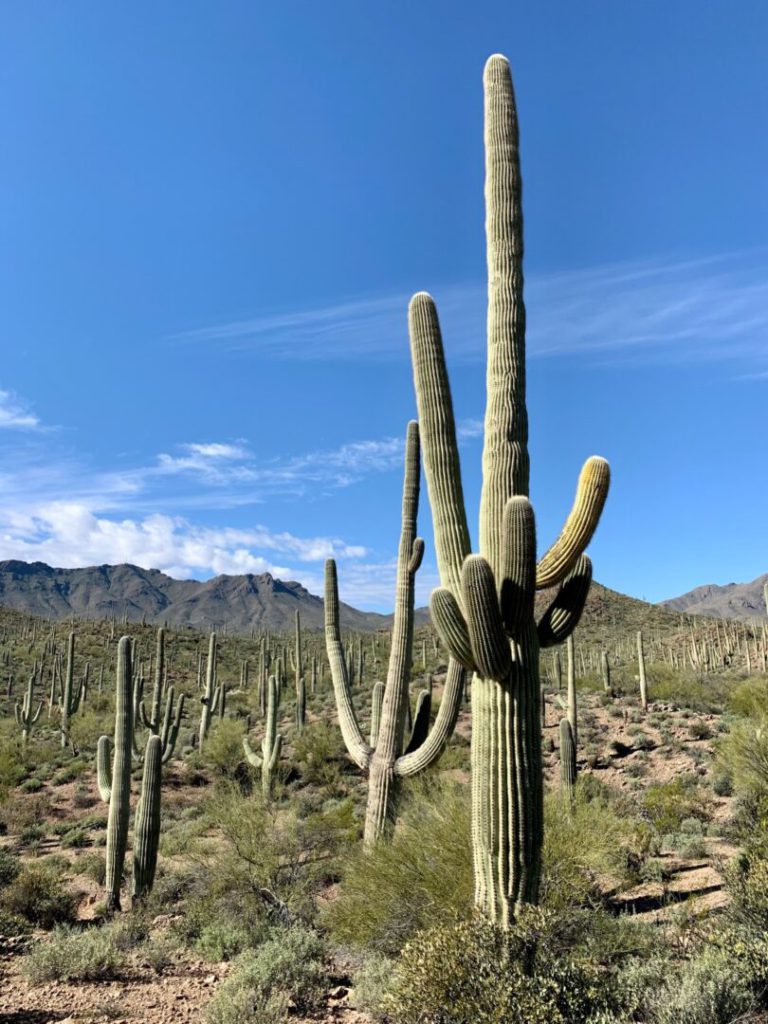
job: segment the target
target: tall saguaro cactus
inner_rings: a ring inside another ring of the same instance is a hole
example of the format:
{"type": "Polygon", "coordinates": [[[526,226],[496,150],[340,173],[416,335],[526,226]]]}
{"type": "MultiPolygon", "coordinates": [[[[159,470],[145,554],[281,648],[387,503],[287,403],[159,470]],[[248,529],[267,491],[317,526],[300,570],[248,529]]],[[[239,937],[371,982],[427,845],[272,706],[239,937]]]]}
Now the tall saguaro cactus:
{"type": "Polygon", "coordinates": [[[414,581],[423,555],[424,541],[416,536],[420,465],[418,424],[412,421],[407,428],[401,535],[398,558],[395,607],[389,664],[374,745],[366,742],[354,709],[349,669],[341,640],[336,565],[331,558],[326,563],[325,608],[326,644],[342,734],[350,756],[369,776],[364,841],[369,847],[387,833],[394,821],[400,780],[423,771],[438,759],[454,728],[463,691],[464,671],[456,661],[450,659],[442,703],[432,729],[421,745],[410,751],[403,751],[406,711],[408,707],[408,687],[412,655],[413,631],[414,581]]]}
{"type": "Polygon", "coordinates": [[[107,831],[105,887],[108,913],[120,910],[120,891],[127,845],[130,815],[130,799],[133,729],[133,699],[131,649],[131,637],[125,636],[119,640],[117,662],[115,727],[114,738],[114,758],[111,773],[109,767],[109,740],[105,735],[100,738],[97,750],[97,770],[98,784],[101,797],[109,803],[107,831]]]}
{"type": "Polygon", "coordinates": [[[297,733],[303,732],[306,718],[306,698],[305,669],[302,650],[300,614],[296,609],[295,616],[295,625],[294,648],[290,653],[291,666],[294,673],[295,681],[296,704],[295,717],[297,733]]]}
{"type": "Polygon", "coordinates": [[[44,705],[44,700],[40,699],[38,709],[33,711],[34,697],[34,686],[37,669],[35,665],[35,670],[30,674],[26,691],[21,704],[17,701],[14,706],[15,719],[22,732],[22,745],[25,746],[32,729],[39,719],[44,705]]]}
{"type": "Polygon", "coordinates": [[[217,641],[216,632],[211,632],[209,640],[209,650],[206,668],[205,691],[201,699],[202,707],[199,734],[199,747],[201,751],[209,730],[212,715],[216,713],[217,708],[221,701],[221,709],[223,710],[225,695],[221,687],[217,685],[216,661],[217,649],[217,641]]]}
{"type": "Polygon", "coordinates": [[[151,890],[156,870],[161,824],[161,799],[163,751],[161,737],[151,734],[146,745],[141,793],[135,816],[134,831],[132,903],[136,907],[151,890]]]}
{"type": "Polygon", "coordinates": [[[478,554],[471,553],[461,479],[452,401],[436,307],[430,295],[419,293],[410,302],[409,323],[416,395],[441,583],[430,599],[431,614],[444,644],[455,660],[475,673],[472,685],[472,830],[476,904],[488,918],[506,927],[520,904],[537,902],[541,865],[543,798],[540,717],[539,649],[564,641],[578,623],[591,581],[591,563],[583,553],[595,529],[607,494],[610,470],[602,458],[589,458],[580,475],[575,503],[558,539],[537,563],[533,507],[529,501],[528,425],[525,398],[525,319],[522,266],[523,246],[517,115],[508,60],[496,54],[485,67],[486,222],[488,270],[488,341],[487,390],[478,554]],[[559,585],[559,591],[538,625],[534,617],[534,591],[559,585]]]}
{"type": "Polygon", "coordinates": [[[262,752],[261,757],[253,750],[247,736],[243,736],[243,748],[247,759],[252,766],[261,770],[262,786],[262,794],[266,801],[270,800],[274,773],[278,762],[282,746],[282,737],[277,731],[277,715],[279,700],[279,684],[276,676],[268,676],[265,733],[261,746],[262,752]]]}
{"type": "Polygon", "coordinates": [[[61,745],[63,749],[68,745],[69,739],[70,717],[75,714],[80,704],[82,693],[82,683],[76,688],[74,682],[74,666],[75,632],[71,631],[68,638],[67,661],[61,705],[60,731],[61,735],[61,745]]]}

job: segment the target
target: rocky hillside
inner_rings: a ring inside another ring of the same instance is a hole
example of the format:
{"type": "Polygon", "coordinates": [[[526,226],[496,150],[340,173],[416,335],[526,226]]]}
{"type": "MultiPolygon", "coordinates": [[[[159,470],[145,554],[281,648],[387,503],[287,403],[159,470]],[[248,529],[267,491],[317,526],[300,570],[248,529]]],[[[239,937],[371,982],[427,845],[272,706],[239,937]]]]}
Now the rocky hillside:
{"type": "Polygon", "coordinates": [[[699,615],[720,618],[733,618],[748,620],[765,617],[766,611],[764,596],[764,588],[768,582],[768,572],[748,583],[730,583],[722,586],[714,584],[700,586],[681,596],[661,602],[664,607],[694,615],[699,615]]]}
{"type": "MultiPolygon", "coordinates": [[[[53,568],[41,562],[3,561],[0,565],[0,605],[48,618],[124,618],[181,627],[190,626],[202,630],[226,626],[233,632],[246,633],[255,628],[281,632],[292,628],[295,610],[300,610],[303,625],[310,630],[321,630],[323,626],[323,602],[297,582],[277,580],[269,574],[228,576],[223,574],[207,581],[176,580],[157,570],[147,570],[131,564],[105,565],[74,569],[53,568]]],[[[343,628],[355,631],[374,630],[389,623],[386,616],[362,612],[342,603],[341,616],[343,628]]]]}

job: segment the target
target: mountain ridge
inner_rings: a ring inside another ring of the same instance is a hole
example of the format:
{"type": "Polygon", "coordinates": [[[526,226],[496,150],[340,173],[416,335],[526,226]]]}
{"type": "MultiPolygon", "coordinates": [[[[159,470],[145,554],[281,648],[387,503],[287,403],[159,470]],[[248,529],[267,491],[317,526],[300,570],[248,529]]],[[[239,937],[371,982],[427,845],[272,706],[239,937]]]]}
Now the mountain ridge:
{"type": "Polygon", "coordinates": [[[768,581],[768,573],[764,573],[748,583],[705,584],[695,588],[682,595],[659,602],[662,607],[688,614],[719,618],[733,618],[748,620],[765,617],[766,611],[763,590],[768,581]]]}

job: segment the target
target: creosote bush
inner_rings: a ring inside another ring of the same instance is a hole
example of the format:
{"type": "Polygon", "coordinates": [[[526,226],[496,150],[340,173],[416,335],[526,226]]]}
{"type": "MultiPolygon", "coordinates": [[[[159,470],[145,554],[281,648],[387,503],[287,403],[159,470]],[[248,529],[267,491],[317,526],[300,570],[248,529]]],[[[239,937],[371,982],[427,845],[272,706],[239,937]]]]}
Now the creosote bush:
{"type": "Polygon", "coordinates": [[[58,923],[70,921],[75,914],[76,902],[74,895],[67,890],[61,879],[60,874],[43,867],[31,864],[24,867],[18,874],[0,893],[0,907],[12,915],[20,917],[42,928],[49,929],[58,923]]]}
{"type": "Polygon", "coordinates": [[[94,927],[82,930],[66,925],[57,925],[50,935],[40,940],[26,959],[24,965],[24,974],[31,983],[38,984],[52,981],[103,980],[123,962],[125,956],[116,944],[111,930],[107,927],[94,927]]]}

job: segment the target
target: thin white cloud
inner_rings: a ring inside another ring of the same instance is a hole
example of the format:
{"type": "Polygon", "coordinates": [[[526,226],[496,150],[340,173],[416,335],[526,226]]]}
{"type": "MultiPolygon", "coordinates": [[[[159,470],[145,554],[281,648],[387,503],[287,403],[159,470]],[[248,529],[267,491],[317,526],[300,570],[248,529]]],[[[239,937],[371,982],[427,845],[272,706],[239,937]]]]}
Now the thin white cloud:
{"type": "MultiPolygon", "coordinates": [[[[688,260],[664,258],[642,262],[616,264],[550,274],[531,274],[526,279],[527,350],[532,357],[583,352],[649,361],[734,360],[765,366],[768,349],[768,252],[760,250],[713,258],[688,260]]],[[[280,359],[387,359],[408,357],[406,313],[409,295],[402,294],[344,303],[297,313],[266,316],[187,332],[174,336],[180,342],[210,345],[229,350],[247,349],[280,359]]],[[[485,285],[464,284],[435,290],[446,347],[451,359],[482,359],[485,351],[485,285]]]]}
{"type": "Polygon", "coordinates": [[[29,430],[38,430],[41,425],[39,418],[31,412],[23,401],[11,391],[0,389],[0,429],[29,430]]]}

